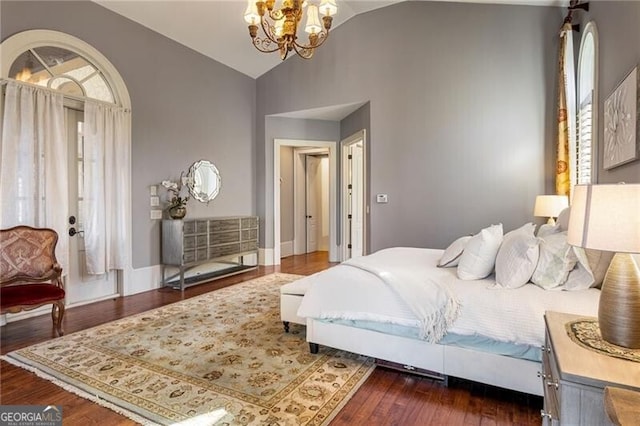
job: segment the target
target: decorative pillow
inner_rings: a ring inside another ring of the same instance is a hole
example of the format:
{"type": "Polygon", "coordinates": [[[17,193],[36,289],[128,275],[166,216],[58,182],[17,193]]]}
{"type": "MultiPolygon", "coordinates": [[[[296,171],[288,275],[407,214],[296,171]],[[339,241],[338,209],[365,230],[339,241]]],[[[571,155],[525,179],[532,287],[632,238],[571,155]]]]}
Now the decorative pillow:
{"type": "Polygon", "coordinates": [[[502,224],[498,224],[483,229],[469,240],[460,258],[457,270],[457,277],[463,280],[474,280],[484,278],[491,274],[494,268],[497,254],[503,239],[503,228],[502,224]]]}
{"type": "Polygon", "coordinates": [[[551,225],[553,224],[544,224],[539,227],[537,235],[540,238],[556,233],[560,232],[562,231],[559,224],[551,225]]]}
{"type": "Polygon", "coordinates": [[[549,235],[540,239],[540,252],[538,264],[532,276],[531,281],[535,284],[545,289],[551,289],[563,285],[566,281],[570,272],[575,266],[577,259],[573,249],[567,242],[567,231],[549,235]]]}
{"type": "Polygon", "coordinates": [[[587,289],[593,286],[595,282],[594,276],[589,264],[586,252],[583,248],[574,246],[573,249],[575,255],[577,259],[577,262],[574,269],[570,272],[566,281],[562,287],[562,289],[570,291],[587,289]]]}
{"type": "Polygon", "coordinates": [[[613,258],[615,254],[614,252],[603,251],[594,249],[585,249],[589,263],[594,279],[593,287],[600,288],[613,258]]]}
{"type": "Polygon", "coordinates": [[[496,284],[502,287],[509,288],[517,288],[523,286],[530,280],[537,265],[539,257],[539,239],[535,237],[534,233],[536,226],[532,223],[528,223],[521,227],[506,234],[501,245],[498,253],[496,259],[495,269],[496,273],[496,284]]]}
{"type": "Polygon", "coordinates": [[[461,256],[467,244],[472,237],[473,236],[464,236],[457,239],[446,248],[440,260],[437,265],[437,267],[453,267],[458,265],[460,256],[461,256]]]}
{"type": "Polygon", "coordinates": [[[557,218],[556,222],[559,227],[561,231],[567,231],[568,229],[569,220],[570,214],[570,207],[567,207],[560,212],[557,218]]]}
{"type": "Polygon", "coordinates": [[[569,291],[576,290],[582,290],[594,287],[599,288],[602,284],[610,263],[615,253],[591,249],[585,249],[578,247],[573,247],[577,260],[576,266],[570,273],[566,282],[562,288],[569,291]]]}

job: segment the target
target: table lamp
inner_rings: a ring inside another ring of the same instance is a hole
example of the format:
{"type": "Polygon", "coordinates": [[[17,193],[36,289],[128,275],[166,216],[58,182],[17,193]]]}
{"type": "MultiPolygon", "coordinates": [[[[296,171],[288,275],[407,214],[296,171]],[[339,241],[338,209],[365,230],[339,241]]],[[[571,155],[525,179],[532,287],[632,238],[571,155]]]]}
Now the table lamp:
{"type": "Polygon", "coordinates": [[[534,208],[534,216],[539,217],[549,217],[547,224],[555,225],[555,219],[561,211],[568,207],[568,197],[565,195],[540,195],[536,197],[534,208]]]}
{"type": "Polygon", "coordinates": [[[636,261],[631,253],[640,253],[640,184],[606,184],[604,185],[576,185],[574,189],[568,232],[568,242],[573,245],[585,248],[616,252],[606,274],[601,290],[598,313],[598,322],[603,340],[622,347],[634,349],[640,348],[640,270],[636,261]]]}

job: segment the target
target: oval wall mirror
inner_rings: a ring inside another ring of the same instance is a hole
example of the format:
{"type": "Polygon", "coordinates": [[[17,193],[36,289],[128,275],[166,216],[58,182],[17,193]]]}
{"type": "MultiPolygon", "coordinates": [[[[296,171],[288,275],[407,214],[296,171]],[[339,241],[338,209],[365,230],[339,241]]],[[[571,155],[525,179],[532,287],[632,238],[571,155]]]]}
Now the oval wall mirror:
{"type": "Polygon", "coordinates": [[[219,193],[221,185],[221,180],[219,172],[214,164],[207,160],[201,160],[194,163],[189,170],[189,188],[190,192],[195,199],[201,202],[208,202],[214,199],[219,193]]]}

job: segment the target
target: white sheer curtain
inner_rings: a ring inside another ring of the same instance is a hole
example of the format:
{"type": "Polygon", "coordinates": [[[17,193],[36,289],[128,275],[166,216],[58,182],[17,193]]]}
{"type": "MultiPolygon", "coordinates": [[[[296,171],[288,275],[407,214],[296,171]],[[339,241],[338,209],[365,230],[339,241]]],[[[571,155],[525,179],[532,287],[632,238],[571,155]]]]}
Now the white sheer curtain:
{"type": "Polygon", "coordinates": [[[84,235],[87,269],[88,274],[102,274],[114,269],[124,269],[128,263],[126,245],[126,236],[129,232],[126,212],[129,208],[128,190],[130,183],[130,112],[118,107],[105,105],[97,102],[86,101],[84,116],[84,146],[85,160],[84,180],[85,198],[83,203],[84,235]]]}
{"type": "Polygon", "coordinates": [[[56,250],[56,256],[64,271],[68,269],[68,236],[67,232],[68,200],[68,163],[63,101],[63,95],[15,82],[8,82],[5,95],[0,154],[0,227],[5,228],[21,224],[38,227],[46,227],[54,229],[58,234],[59,238],[56,250]]]}

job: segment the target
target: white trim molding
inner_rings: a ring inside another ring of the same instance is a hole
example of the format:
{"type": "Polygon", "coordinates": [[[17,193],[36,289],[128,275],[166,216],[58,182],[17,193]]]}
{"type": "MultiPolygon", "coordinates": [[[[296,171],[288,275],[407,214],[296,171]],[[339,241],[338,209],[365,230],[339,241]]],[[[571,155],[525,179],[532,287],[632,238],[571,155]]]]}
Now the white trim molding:
{"type": "Polygon", "coordinates": [[[337,142],[332,141],[291,140],[289,139],[274,139],[273,190],[273,236],[274,244],[272,262],[269,264],[279,265],[281,256],[280,247],[280,185],[276,183],[280,182],[280,148],[284,146],[317,148],[326,148],[329,152],[329,209],[330,213],[329,222],[329,262],[337,262],[339,258],[336,233],[337,225],[337,142]]]}

